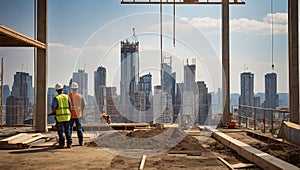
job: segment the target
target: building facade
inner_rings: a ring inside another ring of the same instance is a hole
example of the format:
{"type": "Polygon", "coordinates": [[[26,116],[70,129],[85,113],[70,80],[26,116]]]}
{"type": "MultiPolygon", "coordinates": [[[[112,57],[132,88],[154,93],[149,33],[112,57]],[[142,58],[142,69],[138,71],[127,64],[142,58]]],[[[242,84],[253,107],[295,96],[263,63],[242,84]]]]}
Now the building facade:
{"type": "Polygon", "coordinates": [[[78,72],[74,72],[72,78],[72,82],[76,82],[77,83],[79,87],[78,89],[78,93],[81,93],[85,99],[86,101],[88,98],[88,73],[85,72],[85,70],[82,70],[78,69],[78,72]]]}
{"type": "Polygon", "coordinates": [[[103,91],[103,87],[107,86],[106,85],[106,68],[101,66],[99,67],[98,67],[97,71],[94,72],[94,92],[97,104],[100,112],[103,112],[104,98],[103,91]]]}
{"type": "Polygon", "coordinates": [[[197,120],[196,120],[198,124],[203,125],[209,125],[211,121],[210,107],[211,103],[211,97],[209,93],[208,94],[208,89],[204,81],[199,81],[197,82],[198,96],[198,113],[197,120]]]}
{"type": "MultiPolygon", "coordinates": [[[[275,73],[270,73],[265,75],[265,99],[264,106],[265,108],[269,108],[276,109],[274,108],[278,107],[278,102],[277,85],[277,74],[275,73]]],[[[266,117],[266,118],[270,120],[271,118],[271,112],[267,112],[266,117]]]]}
{"type": "MultiPolygon", "coordinates": [[[[254,74],[253,74],[249,72],[245,72],[241,73],[241,95],[239,99],[239,104],[241,105],[254,106],[254,74]]],[[[253,109],[243,108],[241,111],[242,116],[252,117],[252,115],[253,109]]]]}
{"type": "Polygon", "coordinates": [[[127,40],[125,41],[121,41],[121,64],[120,75],[121,73],[120,80],[120,110],[122,115],[126,115],[127,117],[128,122],[132,122],[135,121],[136,117],[138,117],[138,113],[134,103],[135,93],[139,92],[138,88],[139,74],[139,42],[136,40],[131,41],[127,40]]]}

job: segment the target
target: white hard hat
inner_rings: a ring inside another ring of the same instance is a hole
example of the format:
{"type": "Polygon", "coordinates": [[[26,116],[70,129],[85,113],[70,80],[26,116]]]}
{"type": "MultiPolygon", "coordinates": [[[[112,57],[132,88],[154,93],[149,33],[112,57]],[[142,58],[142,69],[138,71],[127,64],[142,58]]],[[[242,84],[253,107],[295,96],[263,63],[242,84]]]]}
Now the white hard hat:
{"type": "Polygon", "coordinates": [[[71,85],[71,89],[78,89],[78,84],[75,82],[74,81],[71,85]]]}
{"type": "Polygon", "coordinates": [[[58,90],[63,89],[63,88],[62,84],[58,83],[55,85],[55,89],[58,90]]]}

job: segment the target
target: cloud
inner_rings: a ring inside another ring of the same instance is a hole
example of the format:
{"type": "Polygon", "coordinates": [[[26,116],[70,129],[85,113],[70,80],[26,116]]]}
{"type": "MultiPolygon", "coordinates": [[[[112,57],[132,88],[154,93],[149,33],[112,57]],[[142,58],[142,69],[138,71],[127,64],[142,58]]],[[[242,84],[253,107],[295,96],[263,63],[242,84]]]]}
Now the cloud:
{"type": "MultiPolygon", "coordinates": [[[[261,21],[253,20],[245,18],[239,18],[241,19],[237,19],[231,20],[231,31],[233,32],[244,33],[253,34],[264,35],[268,35],[272,33],[271,28],[272,28],[272,24],[270,23],[261,21]]],[[[287,24],[278,24],[274,23],[273,28],[273,33],[276,34],[287,34],[288,29],[287,28],[287,24]]]]}
{"type": "MultiPolygon", "coordinates": [[[[274,22],[273,25],[273,33],[276,34],[287,34],[288,30],[287,21],[287,13],[277,13],[275,14],[267,14],[261,21],[259,20],[250,19],[246,18],[232,19],[230,21],[230,31],[234,33],[243,33],[261,35],[268,35],[272,33],[271,31],[272,25],[271,20],[273,15],[274,22]]],[[[190,22],[192,25],[198,29],[208,32],[217,33],[221,31],[221,19],[217,18],[205,17],[203,18],[195,18],[189,19],[183,18],[182,20],[190,22]]]]}
{"type": "Polygon", "coordinates": [[[272,16],[273,18],[273,23],[280,24],[288,24],[288,14],[286,13],[278,13],[272,14],[270,13],[266,15],[263,19],[263,21],[271,23],[272,21],[272,16]]]}
{"type": "Polygon", "coordinates": [[[80,52],[80,48],[72,47],[72,46],[60,43],[49,43],[49,52],[56,55],[61,56],[77,56],[80,52]]]}

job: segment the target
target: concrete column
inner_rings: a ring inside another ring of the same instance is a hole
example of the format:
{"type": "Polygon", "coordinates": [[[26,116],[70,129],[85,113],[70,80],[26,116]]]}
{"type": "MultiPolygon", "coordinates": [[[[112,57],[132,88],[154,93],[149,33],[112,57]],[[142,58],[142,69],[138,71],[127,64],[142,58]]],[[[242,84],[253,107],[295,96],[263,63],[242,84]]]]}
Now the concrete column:
{"type": "MultiPolygon", "coordinates": [[[[229,5],[227,4],[223,4],[222,7],[222,65],[223,69],[222,78],[222,104],[224,108],[223,113],[223,124],[225,127],[225,124],[229,122],[230,116],[230,71],[229,58],[230,52],[229,54],[230,47],[229,42],[229,5]]],[[[223,2],[227,2],[230,0],[223,0],[223,2]]]]}
{"type": "Polygon", "coordinates": [[[289,0],[288,3],[288,31],[289,53],[289,97],[290,117],[290,121],[294,123],[299,124],[299,74],[298,47],[298,0],[289,0]]]}
{"type": "MultiPolygon", "coordinates": [[[[35,81],[36,88],[35,93],[36,99],[35,97],[36,108],[35,127],[37,132],[46,132],[47,130],[47,91],[48,73],[47,75],[48,67],[48,62],[47,49],[39,49],[38,47],[37,52],[37,56],[35,60],[36,67],[35,72],[36,78],[35,76],[35,81]]],[[[48,0],[38,0],[37,3],[37,40],[46,44],[47,46],[47,28],[48,26],[47,21],[48,15],[47,17],[48,9],[48,0]]]]}

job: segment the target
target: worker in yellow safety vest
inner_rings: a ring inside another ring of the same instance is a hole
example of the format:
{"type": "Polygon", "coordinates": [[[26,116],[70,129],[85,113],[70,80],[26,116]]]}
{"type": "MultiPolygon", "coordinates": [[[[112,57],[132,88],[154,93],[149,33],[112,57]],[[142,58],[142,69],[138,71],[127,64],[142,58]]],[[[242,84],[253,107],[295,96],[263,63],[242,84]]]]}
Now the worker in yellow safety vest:
{"type": "Polygon", "coordinates": [[[61,149],[64,148],[65,139],[63,134],[64,132],[66,137],[67,143],[67,148],[71,148],[72,144],[72,140],[70,130],[70,126],[71,110],[70,112],[71,106],[71,102],[69,96],[65,94],[63,94],[63,86],[59,83],[58,82],[55,86],[56,91],[58,94],[53,98],[52,105],[52,112],[53,112],[57,113],[55,115],[56,123],[59,139],[59,145],[60,146],[56,147],[61,149]]]}
{"type": "Polygon", "coordinates": [[[74,81],[71,85],[72,94],[71,92],[69,95],[70,99],[72,104],[71,111],[70,130],[72,135],[73,127],[73,126],[75,122],[77,133],[78,141],[80,146],[84,145],[83,142],[83,130],[81,124],[81,120],[86,103],[82,95],[83,94],[78,93],[78,84],[75,82],[74,81]]]}

